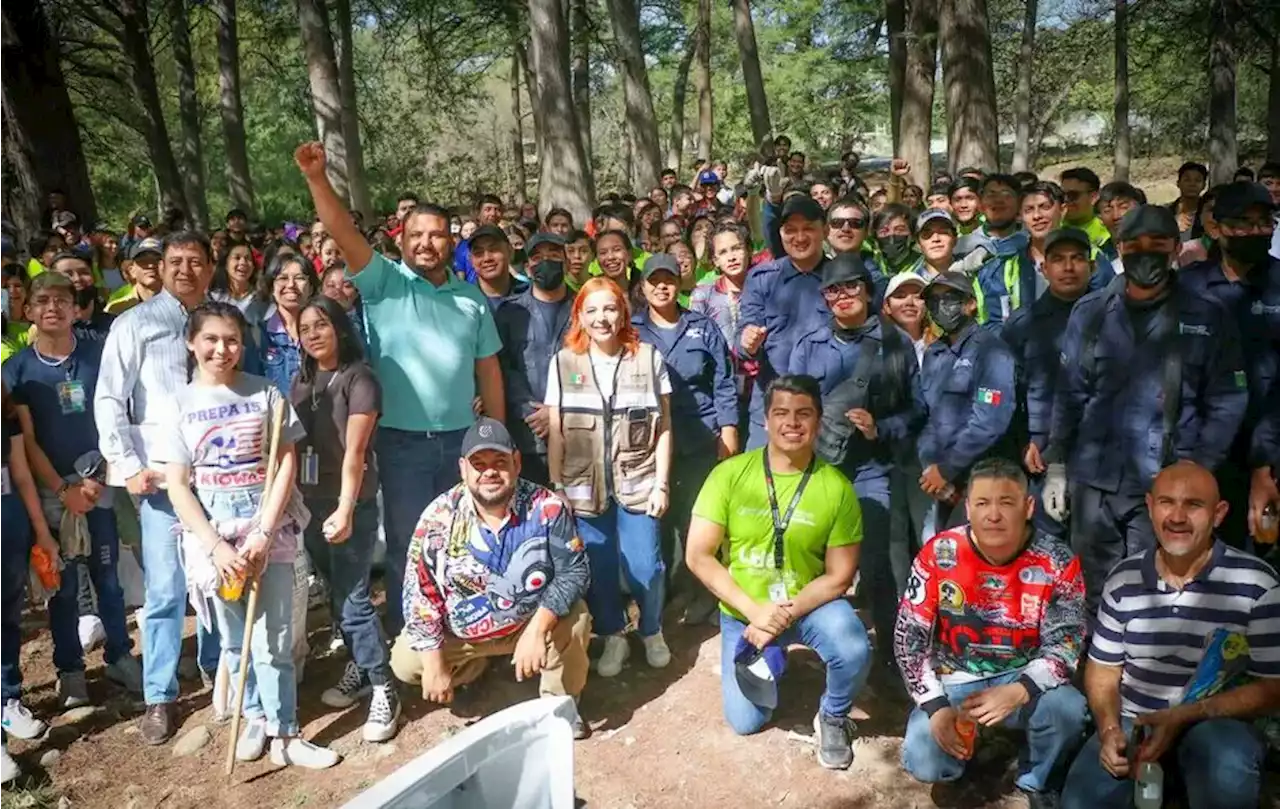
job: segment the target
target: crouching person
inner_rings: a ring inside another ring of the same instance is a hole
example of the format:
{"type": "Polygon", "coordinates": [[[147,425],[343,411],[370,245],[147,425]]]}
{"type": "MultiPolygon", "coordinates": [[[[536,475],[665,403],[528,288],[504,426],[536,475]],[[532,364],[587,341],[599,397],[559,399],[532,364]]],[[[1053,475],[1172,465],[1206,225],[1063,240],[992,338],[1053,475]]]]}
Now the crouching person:
{"type": "MultiPolygon", "coordinates": [[[[506,427],[492,418],[480,418],[464,437],[459,464],[462,482],[436,498],[424,511],[411,538],[404,585],[404,629],[393,646],[390,666],[398,679],[421,686],[424,699],[443,704],[451,703],[455,689],[477,680],[491,656],[511,656],[518,681],[540,675],[540,695],[580,697],[587,678],[591,620],[584,601],[589,581],[588,562],[567,503],[553,491],[520,478],[520,456],[506,427]]],[[[589,728],[578,716],[574,723],[575,738],[586,738],[589,728]]]]}
{"type": "Polygon", "coordinates": [[[737,734],[756,733],[768,722],[777,703],[776,679],[782,672],[787,644],[800,643],[814,650],[826,666],[826,686],[814,721],[822,767],[845,770],[851,765],[853,725],[848,716],[869,669],[868,636],[854,609],[843,597],[856,571],[863,525],[857,495],[843,473],[814,456],[814,443],[821,415],[821,392],[814,377],[793,374],[773,380],[764,395],[767,447],[726,459],[709,474],[694,507],[686,554],[687,567],[721,603],[722,691],[725,717],[737,734]],[[717,558],[723,544],[728,568],[717,558]]]}
{"type": "Polygon", "coordinates": [[[1083,582],[1078,561],[1063,543],[1031,526],[1034,505],[1023,470],[1011,461],[994,458],[979,462],[971,472],[966,501],[969,524],[940,533],[927,543],[915,560],[899,610],[894,641],[897,662],[916,705],[909,718],[903,748],[903,767],[918,780],[930,783],[959,780],[972,753],[975,726],[1025,729],[1026,747],[1020,756],[1016,786],[1028,796],[1032,808],[1056,805],[1057,795],[1049,777],[1081,741],[1086,719],[1086,700],[1071,684],[1085,631],[1083,582]]]}

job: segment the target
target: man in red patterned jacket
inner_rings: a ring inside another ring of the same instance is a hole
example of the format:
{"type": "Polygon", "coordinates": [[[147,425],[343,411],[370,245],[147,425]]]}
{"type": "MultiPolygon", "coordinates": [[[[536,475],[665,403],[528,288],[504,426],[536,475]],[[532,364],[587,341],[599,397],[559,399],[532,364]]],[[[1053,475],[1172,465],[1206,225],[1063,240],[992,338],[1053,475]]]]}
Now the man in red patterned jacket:
{"type": "Polygon", "coordinates": [[[1032,528],[1033,503],[1022,468],[1007,460],[993,458],[978,463],[971,472],[966,501],[969,524],[942,532],[929,541],[916,558],[899,611],[894,636],[895,655],[916,707],[909,718],[903,748],[903,766],[917,779],[928,783],[959,780],[973,751],[957,731],[957,722],[1026,729],[1026,750],[1022,753],[1016,785],[1027,794],[1032,808],[1056,806],[1056,791],[1049,774],[1075,750],[1085,727],[1088,704],[1071,684],[1085,632],[1083,581],[1078,560],[1060,540],[1032,528]]]}

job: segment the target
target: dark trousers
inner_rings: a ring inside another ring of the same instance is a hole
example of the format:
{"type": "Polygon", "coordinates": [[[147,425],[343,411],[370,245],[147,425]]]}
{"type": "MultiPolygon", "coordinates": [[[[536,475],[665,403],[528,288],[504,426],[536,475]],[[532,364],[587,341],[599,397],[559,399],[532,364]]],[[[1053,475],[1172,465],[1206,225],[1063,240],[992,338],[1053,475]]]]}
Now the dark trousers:
{"type": "Polygon", "coordinates": [[[890,480],[887,476],[860,478],[853,483],[862,513],[863,531],[860,559],[860,586],[867,588],[873,625],[875,630],[875,650],[882,659],[892,659],[892,640],[900,592],[899,588],[905,586],[905,574],[900,580],[893,572],[891,558],[891,513],[890,480]]]}
{"type": "Polygon", "coordinates": [[[21,699],[21,674],[19,659],[22,639],[20,622],[28,578],[29,561],[32,539],[29,517],[18,493],[11,493],[2,496],[2,523],[0,533],[0,685],[3,700],[21,699]]]}
{"type": "Polygon", "coordinates": [[[662,555],[674,590],[687,583],[688,575],[683,559],[692,511],[698,495],[706,479],[718,461],[716,451],[713,447],[702,453],[676,456],[673,460],[668,508],[662,519],[662,555]]]}
{"type": "Polygon", "coordinates": [[[549,488],[551,484],[548,464],[546,455],[531,451],[521,453],[521,468],[520,477],[549,488]]]}
{"type": "Polygon", "coordinates": [[[903,593],[914,557],[927,538],[924,534],[935,501],[920,488],[918,481],[922,472],[918,459],[899,460],[890,474],[890,533],[889,558],[894,580],[897,584],[899,599],[903,593]]]}
{"type": "Polygon", "coordinates": [[[1106,579],[1113,567],[1126,557],[1151,548],[1155,543],[1153,530],[1143,495],[1104,492],[1086,484],[1072,484],[1070,488],[1070,529],[1072,550],[1079,556],[1086,587],[1086,602],[1092,628],[1106,579]]]}
{"type": "Polygon", "coordinates": [[[81,570],[86,569],[98,596],[98,614],[104,625],[105,640],[104,659],[109,664],[129,654],[132,648],[132,641],[128,633],[123,591],[118,578],[119,541],[114,511],[109,508],[93,508],[85,516],[90,537],[90,551],[87,557],[65,560],[59,590],[49,599],[48,608],[51,634],[54,642],[53,661],[59,673],[83,671],[85,667],[78,629],[81,613],[81,570]]]}

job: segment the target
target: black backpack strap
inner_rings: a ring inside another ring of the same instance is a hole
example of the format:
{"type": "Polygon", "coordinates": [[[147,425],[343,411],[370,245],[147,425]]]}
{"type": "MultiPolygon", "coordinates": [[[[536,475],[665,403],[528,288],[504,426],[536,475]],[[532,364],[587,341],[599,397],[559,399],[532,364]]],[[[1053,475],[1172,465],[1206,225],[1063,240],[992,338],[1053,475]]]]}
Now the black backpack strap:
{"type": "Polygon", "coordinates": [[[861,342],[859,354],[851,376],[840,383],[823,398],[823,413],[821,418],[816,451],[821,458],[831,464],[838,465],[843,462],[847,454],[848,445],[855,429],[845,414],[851,409],[866,409],[868,402],[875,362],[883,341],[865,336],[861,342]]]}

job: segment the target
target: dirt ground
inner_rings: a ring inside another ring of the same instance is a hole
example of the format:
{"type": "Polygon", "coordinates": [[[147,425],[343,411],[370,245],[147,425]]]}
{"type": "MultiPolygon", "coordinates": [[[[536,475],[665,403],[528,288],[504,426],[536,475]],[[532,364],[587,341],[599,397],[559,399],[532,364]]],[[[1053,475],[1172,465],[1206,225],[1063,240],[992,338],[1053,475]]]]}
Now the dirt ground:
{"type": "MultiPolygon", "coordinates": [[[[1026,805],[1013,788],[1013,750],[1006,740],[994,739],[982,748],[973,773],[960,787],[939,792],[913,782],[897,765],[908,701],[898,682],[874,675],[856,706],[868,716],[860,722],[853,769],[830,773],[817,766],[813,748],[792,731],[808,731],[822,686],[822,669],[814,654],[793,650],[781,697],[786,707],[767,730],[752,738],[736,738],[721,719],[719,701],[719,638],[712,626],[680,626],[673,618],[665,631],[674,657],[667,670],[649,670],[637,640],[628,667],[614,681],[591,680],[581,705],[594,736],[574,746],[578,806],[594,809],[646,809],[650,807],[814,807],[821,809],[957,806],[1009,809],[1026,805]]],[[[171,744],[154,748],[142,744],[135,725],[143,707],[102,677],[101,651],[88,655],[90,694],[100,709],[74,723],[57,714],[50,641],[42,611],[27,615],[22,660],[27,705],[53,726],[44,740],[9,743],[25,774],[4,795],[4,807],[52,807],[326,807],[340,805],[442,739],[483,715],[537,695],[535,683],[517,684],[507,663],[496,664],[449,709],[430,707],[406,689],[402,730],[393,742],[374,746],[359,739],[364,705],[338,712],[321,705],[318,694],[341,675],[344,653],[312,656],[298,702],[306,736],[342,752],[345,761],[324,773],[275,768],[268,760],[238,766],[230,784],[221,773],[230,727],[211,723],[210,693],[184,681],[179,738],[203,725],[213,740],[190,757],[174,757],[171,744]]],[[[327,616],[322,609],[310,614],[313,650],[327,645],[327,616]]],[[[194,652],[193,638],[187,637],[188,655],[194,652]]]]}

